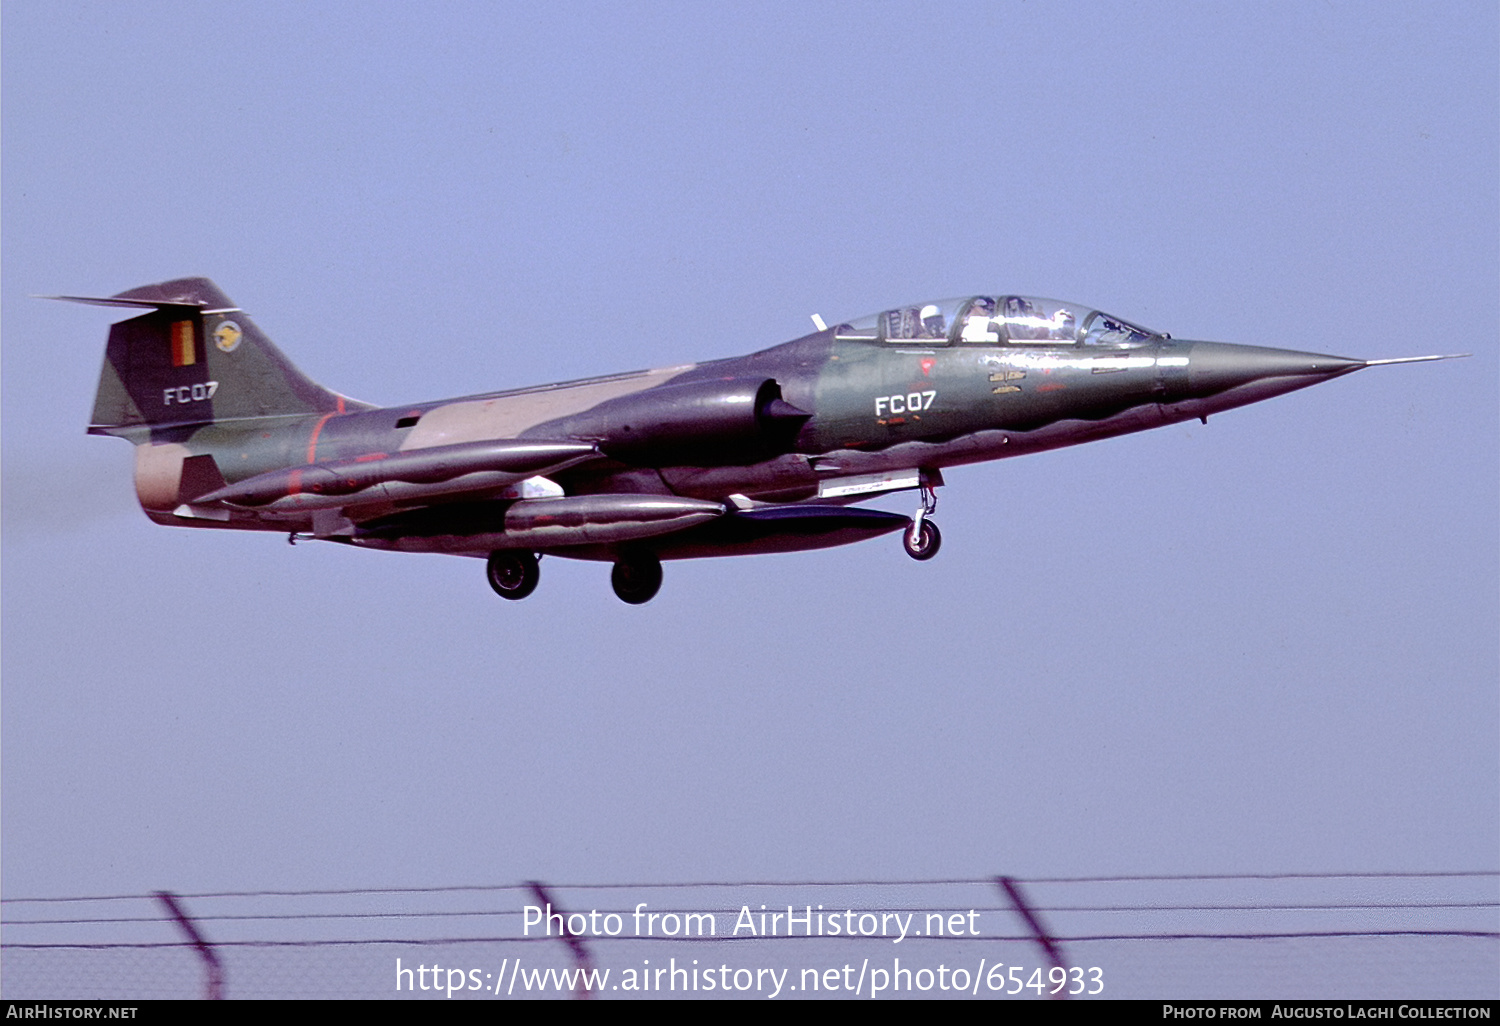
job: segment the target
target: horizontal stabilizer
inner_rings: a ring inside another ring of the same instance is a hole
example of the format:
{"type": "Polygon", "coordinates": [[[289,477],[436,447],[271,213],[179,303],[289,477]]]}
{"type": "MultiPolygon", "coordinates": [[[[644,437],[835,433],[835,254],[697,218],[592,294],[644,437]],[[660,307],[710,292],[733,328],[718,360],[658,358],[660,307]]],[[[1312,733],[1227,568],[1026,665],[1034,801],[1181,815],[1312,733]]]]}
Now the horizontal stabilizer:
{"type": "Polygon", "coordinates": [[[205,310],[206,303],[196,301],[168,300],[157,300],[115,297],[91,297],[60,295],[53,296],[36,296],[32,298],[72,302],[81,304],[121,308],[169,310],[179,308],[204,313],[220,313],[239,312],[239,307],[227,307],[211,310],[205,310]]]}

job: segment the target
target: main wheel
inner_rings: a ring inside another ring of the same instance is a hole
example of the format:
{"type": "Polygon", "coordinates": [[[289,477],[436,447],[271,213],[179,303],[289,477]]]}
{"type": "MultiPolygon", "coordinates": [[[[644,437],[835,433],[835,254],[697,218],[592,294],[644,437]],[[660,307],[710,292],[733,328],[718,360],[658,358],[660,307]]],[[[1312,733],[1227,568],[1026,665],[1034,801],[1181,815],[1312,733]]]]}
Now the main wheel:
{"type": "Polygon", "coordinates": [[[493,590],[502,597],[511,600],[520,600],[530,595],[536,588],[539,582],[539,565],[537,557],[529,551],[501,550],[491,553],[487,565],[487,578],[493,590]]]}
{"type": "Polygon", "coordinates": [[[941,534],[936,524],[929,519],[923,518],[917,538],[913,538],[913,533],[910,529],[903,533],[903,545],[909,556],[916,560],[923,561],[933,558],[939,551],[941,544],[941,534]]]}
{"type": "Polygon", "coordinates": [[[651,600],[659,591],[663,576],[661,564],[657,558],[648,555],[625,558],[614,564],[611,575],[613,589],[619,598],[628,604],[643,604],[651,600]]]}

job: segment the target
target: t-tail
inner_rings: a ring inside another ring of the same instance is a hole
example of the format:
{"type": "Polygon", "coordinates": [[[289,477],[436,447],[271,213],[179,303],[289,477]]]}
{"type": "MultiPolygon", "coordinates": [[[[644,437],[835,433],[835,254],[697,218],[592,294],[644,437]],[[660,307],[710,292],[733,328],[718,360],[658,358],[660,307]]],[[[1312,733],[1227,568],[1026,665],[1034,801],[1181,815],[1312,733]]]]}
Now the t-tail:
{"type": "Polygon", "coordinates": [[[234,303],[207,278],[185,278],[137,288],[106,298],[59,296],[47,298],[149,311],[112,326],[88,432],[119,436],[138,444],[175,439],[181,429],[249,418],[329,414],[368,408],[316,384],[297,369],[234,303]]]}
{"type": "Polygon", "coordinates": [[[208,278],[187,278],[140,287],[108,298],[57,296],[51,298],[146,312],[112,326],[88,432],[125,438],[135,445],[135,486],[142,507],[156,523],[258,527],[254,520],[234,524],[223,510],[197,510],[193,499],[226,484],[215,450],[227,436],[243,440],[277,435],[262,428],[372,408],[326,389],[306,377],[208,278]]]}

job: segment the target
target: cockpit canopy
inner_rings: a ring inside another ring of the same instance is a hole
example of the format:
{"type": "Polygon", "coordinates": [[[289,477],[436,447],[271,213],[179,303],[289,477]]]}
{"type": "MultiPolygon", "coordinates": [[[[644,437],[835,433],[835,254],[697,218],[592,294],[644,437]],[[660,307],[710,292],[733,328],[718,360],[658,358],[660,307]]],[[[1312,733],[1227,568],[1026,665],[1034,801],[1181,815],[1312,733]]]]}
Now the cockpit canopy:
{"type": "Polygon", "coordinates": [[[1062,345],[1086,345],[1120,349],[1137,347],[1163,336],[1159,333],[1105,313],[1062,301],[1029,296],[1003,295],[950,299],[896,308],[839,325],[835,333],[838,338],[909,344],[1062,345]]]}

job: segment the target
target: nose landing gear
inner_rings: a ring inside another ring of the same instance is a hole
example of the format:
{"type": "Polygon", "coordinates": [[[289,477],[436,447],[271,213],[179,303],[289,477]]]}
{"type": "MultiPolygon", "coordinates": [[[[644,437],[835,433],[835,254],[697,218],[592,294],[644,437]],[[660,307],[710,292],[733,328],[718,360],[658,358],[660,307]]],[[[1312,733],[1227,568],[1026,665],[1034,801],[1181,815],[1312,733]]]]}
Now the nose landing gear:
{"type": "Polygon", "coordinates": [[[934,522],[920,518],[903,536],[903,545],[910,558],[921,561],[929,560],[937,554],[941,545],[941,534],[934,522]]]}
{"type": "Polygon", "coordinates": [[[931,559],[938,553],[941,545],[941,534],[936,524],[928,518],[934,513],[937,507],[937,501],[934,487],[924,479],[919,488],[921,505],[914,517],[911,527],[903,534],[903,545],[908,555],[915,560],[924,561],[931,559]]]}

